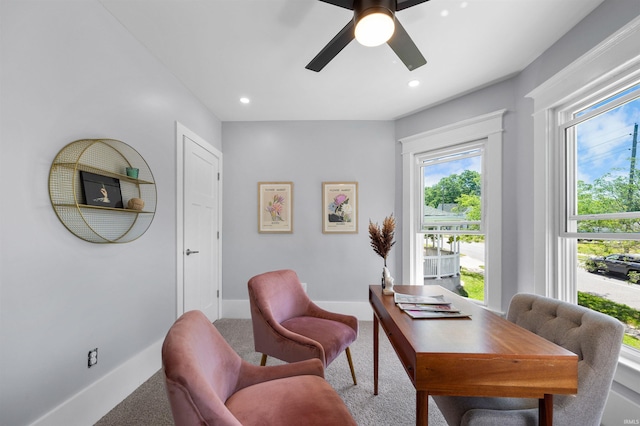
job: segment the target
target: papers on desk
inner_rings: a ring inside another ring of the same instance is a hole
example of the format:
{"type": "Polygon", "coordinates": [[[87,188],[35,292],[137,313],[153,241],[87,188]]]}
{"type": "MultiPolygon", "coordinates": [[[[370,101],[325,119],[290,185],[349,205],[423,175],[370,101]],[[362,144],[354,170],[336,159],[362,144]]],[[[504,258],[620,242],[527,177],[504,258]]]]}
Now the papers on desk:
{"type": "Polygon", "coordinates": [[[411,318],[416,319],[432,319],[455,318],[463,318],[471,316],[460,311],[456,312],[437,312],[417,310],[404,310],[411,318]]]}
{"type": "Polygon", "coordinates": [[[407,303],[397,303],[398,307],[403,310],[408,311],[421,311],[438,312],[442,312],[459,313],[460,311],[450,304],[439,305],[431,304],[407,303]]]}
{"type": "Polygon", "coordinates": [[[429,305],[427,304],[436,305],[445,305],[450,303],[445,300],[443,295],[431,296],[427,296],[413,295],[398,293],[394,293],[394,301],[396,304],[401,303],[416,304],[429,305]]]}
{"type": "Polygon", "coordinates": [[[469,315],[462,312],[451,304],[451,302],[446,301],[442,295],[434,296],[419,296],[395,293],[394,300],[398,307],[406,313],[412,318],[417,319],[429,319],[452,318],[469,317],[469,315]]]}

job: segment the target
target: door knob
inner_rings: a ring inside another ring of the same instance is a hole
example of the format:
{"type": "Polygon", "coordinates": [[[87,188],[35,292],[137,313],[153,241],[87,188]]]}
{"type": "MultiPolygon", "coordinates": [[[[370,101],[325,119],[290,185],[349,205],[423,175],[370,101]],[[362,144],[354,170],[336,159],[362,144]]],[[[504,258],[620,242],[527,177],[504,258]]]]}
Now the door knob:
{"type": "Polygon", "coordinates": [[[187,255],[199,253],[199,251],[193,251],[189,249],[186,250],[186,255],[189,256],[187,255]]]}

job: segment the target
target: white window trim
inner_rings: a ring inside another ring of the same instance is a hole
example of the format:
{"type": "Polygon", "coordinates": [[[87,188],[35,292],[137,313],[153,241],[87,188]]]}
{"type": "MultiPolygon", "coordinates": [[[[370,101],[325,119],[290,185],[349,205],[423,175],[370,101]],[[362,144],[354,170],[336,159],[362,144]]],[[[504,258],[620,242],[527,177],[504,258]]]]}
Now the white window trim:
{"type": "Polygon", "coordinates": [[[487,267],[485,282],[491,282],[486,291],[485,305],[494,311],[503,311],[502,302],[502,267],[501,263],[502,221],[502,164],[503,118],[506,111],[504,109],[405,138],[400,140],[402,145],[403,179],[403,254],[403,277],[412,285],[423,285],[423,277],[416,276],[418,262],[422,263],[421,254],[416,249],[415,237],[419,230],[420,219],[417,214],[419,210],[415,204],[421,197],[416,193],[417,165],[416,158],[425,152],[440,149],[454,145],[486,139],[485,152],[485,165],[486,175],[483,179],[492,183],[483,189],[483,211],[486,216],[485,242],[487,250],[485,254],[487,267]]]}
{"type": "MultiPolygon", "coordinates": [[[[640,43],[640,17],[637,17],[601,43],[526,95],[534,100],[534,191],[533,195],[534,221],[534,257],[533,280],[535,293],[576,303],[577,291],[575,273],[577,260],[574,256],[576,240],[568,240],[566,244],[558,244],[560,213],[558,206],[561,201],[562,191],[556,184],[559,180],[558,148],[560,135],[557,130],[556,109],[574,99],[605,90],[615,85],[616,81],[639,73],[640,57],[637,50],[640,43]],[[569,283],[562,287],[559,283],[569,283]]],[[[634,385],[629,387],[636,392],[640,392],[638,377],[640,360],[636,352],[622,347],[619,368],[635,369],[632,380],[634,385]]],[[[620,381],[621,375],[617,374],[616,381],[620,381]]]]}

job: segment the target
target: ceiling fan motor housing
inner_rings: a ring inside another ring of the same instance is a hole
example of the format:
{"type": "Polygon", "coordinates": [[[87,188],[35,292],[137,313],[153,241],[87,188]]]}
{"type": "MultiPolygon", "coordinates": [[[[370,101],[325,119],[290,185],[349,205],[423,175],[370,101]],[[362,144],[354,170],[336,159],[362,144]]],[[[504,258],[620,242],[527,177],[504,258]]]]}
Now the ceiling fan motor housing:
{"type": "Polygon", "coordinates": [[[321,70],[355,38],[362,44],[366,46],[377,46],[386,42],[405,65],[410,72],[426,64],[426,60],[403,26],[395,17],[395,12],[409,8],[430,0],[319,0],[323,2],[354,11],[354,16],[312,60],[305,68],[317,72],[321,70]],[[358,31],[358,24],[365,18],[373,14],[381,14],[391,19],[372,16],[364,21],[372,21],[373,25],[365,25],[366,30],[358,31]],[[366,31],[374,27],[374,31],[366,31]]]}
{"type": "Polygon", "coordinates": [[[354,23],[357,24],[359,20],[372,13],[384,13],[394,19],[396,4],[396,0],[356,0],[354,3],[354,23]]]}

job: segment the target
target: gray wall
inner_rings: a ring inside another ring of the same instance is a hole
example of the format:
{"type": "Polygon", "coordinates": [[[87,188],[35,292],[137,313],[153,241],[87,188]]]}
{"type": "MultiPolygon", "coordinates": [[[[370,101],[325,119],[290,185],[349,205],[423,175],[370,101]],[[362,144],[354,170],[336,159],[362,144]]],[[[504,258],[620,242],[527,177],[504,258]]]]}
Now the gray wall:
{"type": "Polygon", "coordinates": [[[220,123],[96,1],[1,1],[1,70],[0,123],[1,135],[0,178],[3,193],[0,203],[0,425],[25,425],[35,420],[164,336],[175,317],[175,233],[175,123],[176,119],[220,148],[220,123]],[[100,137],[119,139],[134,147],[147,161],[156,179],[158,195],[157,214],[147,233],[133,243],[105,245],[87,243],[74,236],[60,223],[49,202],[48,181],[50,165],[59,150],[73,140],[100,137]],[[99,364],[91,369],[86,368],[88,350],[99,347],[99,364]]]}
{"type": "MultiPolygon", "coordinates": [[[[383,261],[370,248],[367,228],[369,219],[380,224],[385,216],[395,212],[394,151],[393,122],[375,121],[352,122],[338,121],[297,122],[223,122],[224,181],[223,236],[223,299],[247,299],[247,281],[251,276],[270,270],[289,268],[296,270],[301,280],[308,283],[308,292],[313,299],[335,301],[367,301],[367,286],[379,282],[383,261]],[[357,181],[359,185],[359,232],[355,234],[322,234],[321,193],[323,181],[357,181]],[[292,181],[294,185],[294,232],[290,234],[258,234],[257,229],[257,183],[261,181],[292,181]]],[[[393,275],[401,270],[393,248],[389,265],[393,275]]]]}

